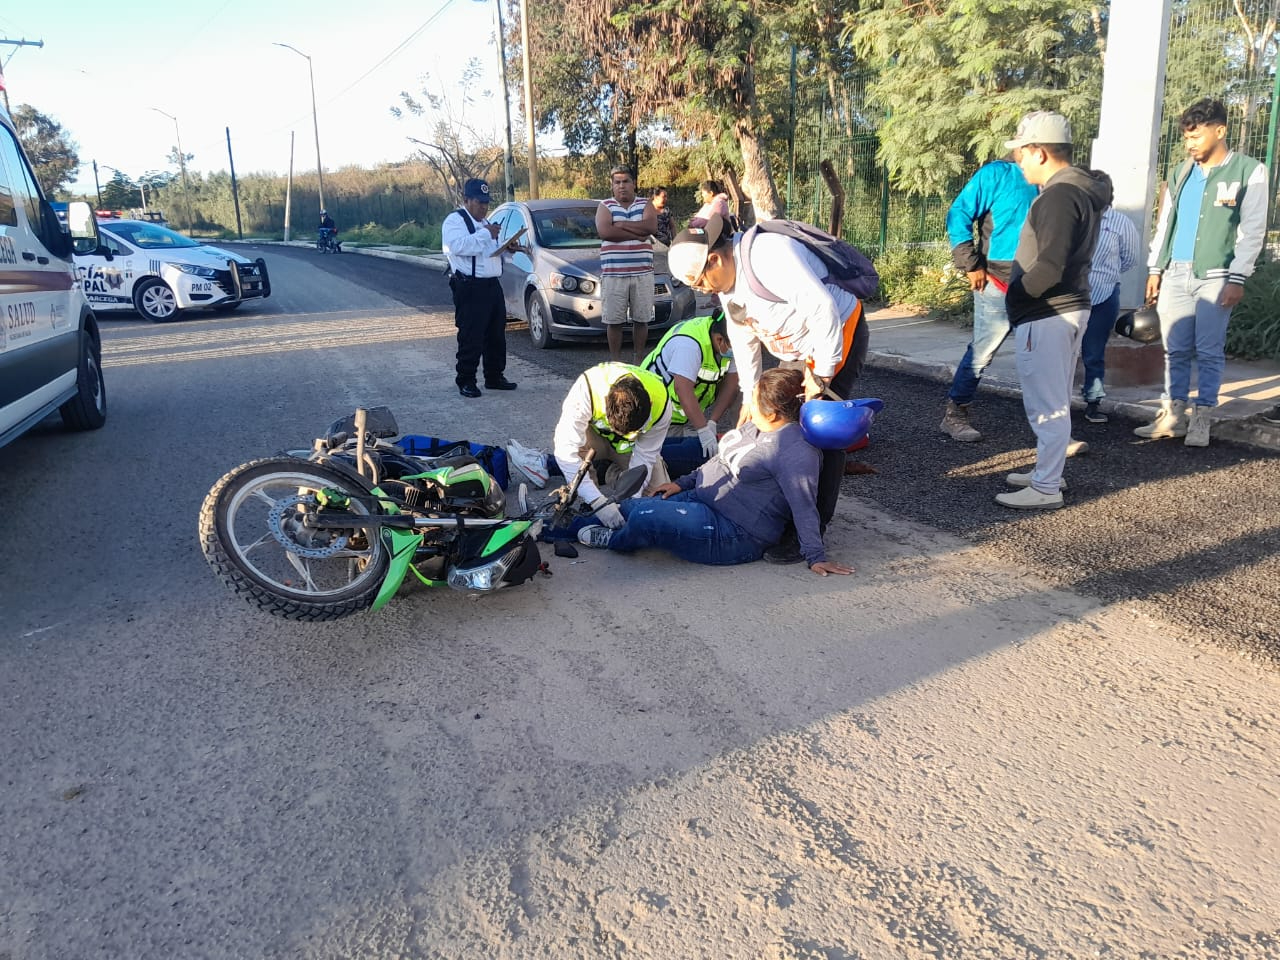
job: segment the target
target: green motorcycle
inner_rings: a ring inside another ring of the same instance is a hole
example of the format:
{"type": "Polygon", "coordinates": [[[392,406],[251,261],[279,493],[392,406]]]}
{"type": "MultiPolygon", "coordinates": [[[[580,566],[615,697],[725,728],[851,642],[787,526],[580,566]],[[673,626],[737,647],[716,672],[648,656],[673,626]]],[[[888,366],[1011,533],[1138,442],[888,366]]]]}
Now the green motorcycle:
{"type": "MultiPolygon", "coordinates": [[[[292,620],[325,621],[386,605],[410,574],[427,587],[448,586],[461,591],[488,592],[527,581],[546,569],[536,541],[545,527],[558,528],[590,512],[576,499],[577,488],[592,462],[588,459],[573,479],[532,507],[522,486],[510,500],[494,478],[470,455],[429,458],[408,455],[390,439],[399,434],[392,412],[384,408],[362,409],[332,425],[310,450],[247,462],[218,479],[203,502],[199,520],[200,549],[217,576],[234,592],[268,613],[292,620]]],[[[616,500],[632,495],[643,481],[644,470],[636,467],[618,482],[616,500]]]]}

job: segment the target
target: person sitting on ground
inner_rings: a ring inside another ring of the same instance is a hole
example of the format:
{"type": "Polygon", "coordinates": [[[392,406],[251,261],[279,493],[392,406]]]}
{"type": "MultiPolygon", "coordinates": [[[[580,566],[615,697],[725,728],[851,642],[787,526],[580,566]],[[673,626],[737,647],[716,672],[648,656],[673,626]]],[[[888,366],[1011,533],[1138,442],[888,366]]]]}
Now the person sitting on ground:
{"type": "Polygon", "coordinates": [[[585,545],[625,552],[651,547],[664,549],[689,562],[716,565],[740,564],[760,560],[766,548],[779,541],[790,520],[798,533],[801,551],[811,570],[820,575],[853,573],[853,568],[827,559],[819,528],[816,499],[820,452],[806,441],[798,422],[803,394],[803,373],[797,370],[776,368],[761,373],[752,399],[750,420],[722,437],[718,454],[692,474],[658,486],[651,497],[629,499],[619,506],[625,522],[612,530],[608,525],[590,525],[578,530],[578,540],[585,545]]]}
{"type": "Polygon", "coordinates": [[[712,180],[704,180],[699,187],[699,197],[703,201],[701,207],[689,222],[688,228],[704,227],[713,214],[719,214],[726,223],[732,223],[735,219],[731,215],[728,196],[719,182],[712,180]]]}
{"type": "MultiPolygon", "coordinates": [[[[575,476],[589,450],[595,451],[593,467],[604,466],[603,485],[609,489],[630,466],[644,466],[648,472],[642,490],[648,492],[669,479],[660,454],[672,417],[665,384],[655,374],[632,365],[608,362],[591,367],[578,377],[566,397],[553,437],[553,455],[565,477],[575,476]]],[[[601,489],[593,468],[583,479],[577,492],[583,502],[598,510],[597,519],[608,527],[620,527],[624,521],[617,504],[605,504],[610,495],[601,489]]]]}
{"type": "Polygon", "coordinates": [[[673,420],[661,453],[673,479],[692,471],[717,452],[718,422],[739,398],[738,376],[733,361],[723,311],[717,307],[711,315],[683,321],[670,328],[641,365],[666,382],[673,420]]]}

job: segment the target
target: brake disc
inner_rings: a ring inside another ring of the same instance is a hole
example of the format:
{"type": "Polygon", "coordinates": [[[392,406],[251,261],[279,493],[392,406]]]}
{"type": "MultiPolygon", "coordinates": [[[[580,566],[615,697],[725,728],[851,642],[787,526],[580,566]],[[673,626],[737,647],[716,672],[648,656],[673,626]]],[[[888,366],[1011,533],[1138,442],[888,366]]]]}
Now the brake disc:
{"type": "Polygon", "coordinates": [[[346,549],[351,539],[346,535],[329,533],[330,539],[322,546],[304,544],[298,541],[294,533],[304,533],[308,536],[315,536],[314,532],[305,530],[296,515],[288,520],[290,530],[285,529],[286,522],[285,513],[301,506],[313,509],[317,508],[317,497],[313,493],[296,495],[277,501],[268,514],[267,522],[271,534],[284,549],[291,553],[307,559],[324,559],[329,558],[346,549]]]}

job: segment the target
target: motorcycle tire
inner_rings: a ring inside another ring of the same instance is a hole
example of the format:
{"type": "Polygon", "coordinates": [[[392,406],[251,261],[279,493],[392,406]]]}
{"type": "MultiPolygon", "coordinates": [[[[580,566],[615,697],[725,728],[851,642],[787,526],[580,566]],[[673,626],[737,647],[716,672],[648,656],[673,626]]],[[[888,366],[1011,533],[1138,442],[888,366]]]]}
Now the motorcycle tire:
{"type": "Polygon", "coordinates": [[[298,621],[331,621],[365,610],[373,604],[389,568],[389,553],[378,536],[367,527],[309,529],[301,523],[304,515],[317,509],[315,494],[321,490],[339,492],[351,498],[347,509],[356,514],[372,515],[380,512],[369,498],[370,492],[344,473],[324,465],[287,456],[254,460],[232,470],[215,483],[203,502],[198,523],[201,550],[216,575],[235,593],[271,615],[298,621]]]}

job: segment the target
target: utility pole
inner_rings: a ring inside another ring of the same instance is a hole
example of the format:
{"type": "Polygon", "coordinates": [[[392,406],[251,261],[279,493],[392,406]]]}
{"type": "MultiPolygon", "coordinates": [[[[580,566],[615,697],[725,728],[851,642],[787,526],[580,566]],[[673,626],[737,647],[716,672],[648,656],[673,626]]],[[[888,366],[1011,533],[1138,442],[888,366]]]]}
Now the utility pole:
{"type": "Polygon", "coordinates": [[[530,199],[538,199],[540,195],[538,183],[534,112],[531,78],[531,59],[529,45],[528,14],[528,0],[520,0],[523,60],[524,94],[526,118],[530,199]]]}
{"type": "Polygon", "coordinates": [[[193,227],[191,209],[189,197],[189,189],[185,158],[181,143],[178,122],[176,117],[158,108],[150,107],[154,111],[160,113],[173,121],[175,129],[178,156],[183,184],[183,193],[186,218],[186,228],[189,233],[193,227]]]}
{"type": "Polygon", "coordinates": [[[102,208],[102,202],[98,171],[98,164],[96,159],[92,161],[92,165],[95,181],[95,188],[97,199],[98,210],[102,208]]]}
{"type": "MultiPolygon", "coordinates": [[[[15,47],[28,46],[43,47],[43,41],[31,41],[24,39],[15,40],[5,39],[0,39],[0,44],[9,45],[15,47]]],[[[7,85],[4,78],[3,67],[0,65],[0,93],[3,93],[5,109],[7,113],[11,113],[11,109],[7,89],[7,85]]]]}
{"type": "Polygon", "coordinates": [[[506,198],[508,202],[515,200],[515,185],[510,98],[506,67],[505,45],[505,28],[502,13],[502,0],[495,0],[495,7],[498,39],[497,43],[505,112],[506,136],[505,168],[506,188],[506,198]]]}
{"type": "Polygon", "coordinates": [[[236,214],[238,239],[243,240],[243,233],[241,219],[241,213],[238,194],[238,188],[234,165],[231,140],[229,125],[226,129],[226,134],[229,158],[231,182],[233,193],[233,200],[236,214]]]}
{"type": "Polygon", "coordinates": [[[295,134],[291,130],[290,139],[290,147],[288,173],[286,184],[286,195],[284,217],[284,223],[283,240],[288,243],[290,236],[291,196],[294,160],[294,142],[295,134]]]}
{"type": "Polygon", "coordinates": [[[322,211],[326,209],[324,197],[323,175],[320,152],[320,144],[318,132],[318,121],[315,92],[314,75],[311,56],[286,43],[274,42],[273,45],[286,48],[305,58],[308,63],[313,119],[313,127],[315,139],[318,183],[319,207],[322,211]]]}

